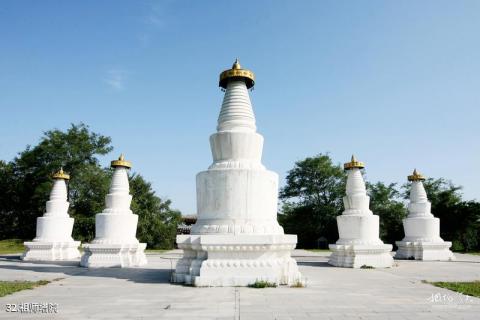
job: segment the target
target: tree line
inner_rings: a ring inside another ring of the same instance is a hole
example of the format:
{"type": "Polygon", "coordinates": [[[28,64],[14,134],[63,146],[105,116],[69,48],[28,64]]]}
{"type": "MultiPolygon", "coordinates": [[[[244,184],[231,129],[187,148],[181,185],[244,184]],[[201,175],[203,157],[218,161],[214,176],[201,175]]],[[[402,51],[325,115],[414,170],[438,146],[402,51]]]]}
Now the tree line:
{"type": "MultiPolygon", "coordinates": [[[[343,197],[345,193],[346,175],[341,165],[334,163],[328,154],[320,154],[314,157],[309,157],[296,163],[293,169],[289,171],[286,180],[286,185],[280,191],[280,198],[283,202],[279,220],[286,233],[298,234],[298,248],[312,248],[323,247],[327,244],[335,243],[338,238],[338,230],[335,218],[343,212],[343,197]]],[[[457,251],[474,251],[480,249],[480,203],[475,201],[466,201],[462,199],[461,188],[442,178],[437,179],[429,178],[423,182],[428,196],[432,204],[432,213],[440,219],[441,229],[441,237],[447,241],[452,241],[452,250],[457,251]]],[[[402,240],[404,236],[402,220],[408,215],[407,208],[410,184],[399,185],[394,183],[386,184],[382,182],[371,183],[367,181],[366,185],[370,200],[370,209],[380,217],[380,238],[386,243],[393,244],[397,241],[402,240]]]]}
{"type": "MultiPolygon", "coordinates": [[[[112,170],[101,166],[98,157],[112,152],[111,138],[90,131],[89,127],[83,124],[73,124],[66,131],[56,130],[46,131],[36,146],[28,146],[11,161],[7,162],[0,160],[0,239],[34,239],[36,230],[36,218],[43,215],[52,185],[51,175],[61,167],[72,176],[68,186],[69,213],[75,219],[73,238],[84,242],[90,242],[95,236],[95,215],[103,210],[105,196],[108,192],[112,170]]],[[[343,212],[342,199],[345,193],[346,176],[340,164],[335,164],[328,154],[320,154],[297,162],[288,173],[285,186],[280,191],[281,209],[278,218],[286,233],[298,234],[298,248],[318,248],[338,240],[336,217],[343,212]]],[[[461,188],[444,179],[430,179],[424,183],[432,208],[433,214],[441,219],[441,237],[452,242],[454,251],[480,250],[480,203],[475,201],[464,201],[460,192],[461,188]]],[[[146,242],[149,248],[169,249],[174,247],[177,226],[181,221],[181,213],[171,208],[171,201],[157,196],[149,183],[139,173],[130,173],[130,192],[133,197],[131,208],[139,217],[137,236],[141,242],[146,242]]],[[[386,243],[393,244],[404,237],[402,221],[407,215],[406,207],[410,184],[367,183],[367,189],[371,198],[370,209],[380,217],[380,237],[386,243]]]]}

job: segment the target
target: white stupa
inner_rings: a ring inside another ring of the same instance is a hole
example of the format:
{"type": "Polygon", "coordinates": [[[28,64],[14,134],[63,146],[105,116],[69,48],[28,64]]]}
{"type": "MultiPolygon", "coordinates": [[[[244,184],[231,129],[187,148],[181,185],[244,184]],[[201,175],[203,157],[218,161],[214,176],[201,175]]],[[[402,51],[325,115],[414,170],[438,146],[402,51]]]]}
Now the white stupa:
{"type": "Polygon", "coordinates": [[[138,218],[130,209],[132,197],[129,193],[129,184],[127,171],[131,168],[131,163],[121,155],[118,160],[111,161],[111,166],[114,170],[111,184],[109,192],[106,197],[106,207],[103,212],[96,215],[96,221],[95,226],[96,232],[96,236],[92,243],[83,245],[84,251],[81,261],[81,265],[85,267],[132,267],[144,265],[147,263],[146,257],[144,251],[146,247],[146,243],[140,243],[136,238],[136,234],[138,218]]]}
{"type": "Polygon", "coordinates": [[[58,260],[69,260],[81,257],[78,248],[81,241],[73,241],[72,234],[74,219],[70,217],[68,213],[69,203],[67,200],[67,191],[66,182],[70,177],[61,169],[53,175],[54,184],[50,194],[50,198],[46,205],[46,213],[41,217],[37,217],[36,237],[32,242],[24,242],[27,251],[20,257],[24,260],[51,261],[58,260]]]}
{"type": "Polygon", "coordinates": [[[197,286],[245,286],[261,280],[282,284],[292,284],[302,280],[295,260],[289,256],[296,245],[297,239],[296,235],[285,235],[277,220],[278,175],[265,169],[261,162],[263,143],[263,137],[256,132],[255,118],[247,90],[254,86],[254,75],[251,71],[242,69],[237,59],[232,68],[221,73],[219,86],[226,90],[218,121],[217,132],[210,136],[210,140],[213,162],[207,171],[200,172],[196,177],[197,191],[197,210],[198,220],[191,230],[191,235],[177,235],[178,247],[184,250],[183,257],[177,264],[173,280],[197,286]]]}
{"type": "Polygon", "coordinates": [[[364,167],[364,163],[357,161],[353,155],[350,163],[345,163],[344,167],[348,172],[346,190],[346,195],[343,199],[345,209],[341,215],[337,217],[338,232],[340,237],[336,244],[331,244],[329,247],[332,252],[330,257],[329,264],[340,267],[360,268],[365,266],[378,268],[387,267],[391,267],[393,263],[393,259],[390,253],[393,245],[385,244],[379,239],[379,217],[373,214],[369,207],[370,197],[367,196],[365,184],[360,170],[364,167]]]}
{"type": "Polygon", "coordinates": [[[455,258],[453,254],[449,249],[451,246],[451,242],[447,242],[440,238],[440,220],[432,215],[431,210],[431,204],[428,200],[423,184],[425,177],[414,170],[413,174],[408,176],[408,180],[412,182],[410,194],[410,202],[408,206],[408,214],[407,218],[403,220],[405,238],[401,241],[396,242],[398,249],[394,258],[401,259],[430,260],[440,260],[444,261],[451,260],[455,258]]]}

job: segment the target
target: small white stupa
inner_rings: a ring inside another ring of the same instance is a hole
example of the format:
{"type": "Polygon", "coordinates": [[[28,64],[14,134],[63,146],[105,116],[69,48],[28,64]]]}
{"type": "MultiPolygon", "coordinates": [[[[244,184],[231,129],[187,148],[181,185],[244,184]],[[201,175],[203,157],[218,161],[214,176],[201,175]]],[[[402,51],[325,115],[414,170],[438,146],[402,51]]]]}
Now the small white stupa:
{"type": "Polygon", "coordinates": [[[50,194],[50,198],[46,205],[46,213],[41,217],[37,217],[36,237],[32,242],[24,242],[27,251],[20,257],[24,260],[51,261],[58,260],[69,260],[81,257],[78,248],[81,241],[74,241],[72,237],[72,233],[74,221],[68,214],[69,203],[67,200],[67,192],[66,181],[70,179],[69,175],[61,170],[53,175],[54,184],[50,194]]]}
{"type": "Polygon", "coordinates": [[[210,144],[214,162],[207,171],[200,172],[196,177],[197,193],[197,210],[198,220],[191,230],[191,235],[177,235],[178,248],[183,249],[183,257],[177,264],[173,281],[202,286],[246,286],[257,281],[267,281],[279,284],[292,284],[302,281],[295,260],[291,258],[291,252],[296,247],[297,235],[285,235],[283,229],[277,222],[278,174],[265,169],[261,162],[263,143],[263,137],[256,132],[255,118],[247,89],[254,87],[254,75],[251,71],[242,69],[237,59],[232,68],[221,73],[219,84],[226,91],[218,120],[217,132],[210,136],[210,144]]]}
{"type": "Polygon", "coordinates": [[[138,218],[130,209],[132,197],[129,193],[129,184],[127,171],[131,168],[131,163],[121,155],[118,160],[111,161],[111,166],[114,170],[111,184],[109,192],[106,197],[106,207],[103,212],[96,215],[96,221],[95,226],[96,232],[96,236],[92,243],[83,245],[84,251],[81,261],[81,265],[85,267],[131,267],[145,265],[147,262],[144,252],[147,244],[141,243],[136,239],[136,234],[138,218]]]}
{"type": "Polygon", "coordinates": [[[351,161],[344,164],[344,169],[348,171],[346,190],[346,195],[343,199],[345,209],[341,215],[337,217],[337,222],[339,235],[339,239],[336,243],[329,246],[332,253],[330,257],[329,264],[340,267],[349,267],[353,268],[370,267],[380,268],[385,267],[391,267],[393,263],[393,259],[390,253],[392,249],[392,245],[383,243],[379,237],[379,217],[373,214],[369,207],[370,197],[367,196],[365,184],[360,170],[364,167],[364,163],[357,161],[353,155],[351,161]]]}
{"type": "Polygon", "coordinates": [[[401,259],[430,260],[437,260],[446,261],[455,259],[454,255],[449,249],[452,243],[444,241],[440,236],[440,220],[432,215],[431,210],[431,204],[428,200],[423,184],[425,177],[419,173],[415,169],[412,175],[408,176],[408,180],[412,182],[410,193],[410,202],[408,206],[408,214],[407,218],[403,220],[405,238],[401,241],[396,242],[398,249],[394,258],[401,259]]]}

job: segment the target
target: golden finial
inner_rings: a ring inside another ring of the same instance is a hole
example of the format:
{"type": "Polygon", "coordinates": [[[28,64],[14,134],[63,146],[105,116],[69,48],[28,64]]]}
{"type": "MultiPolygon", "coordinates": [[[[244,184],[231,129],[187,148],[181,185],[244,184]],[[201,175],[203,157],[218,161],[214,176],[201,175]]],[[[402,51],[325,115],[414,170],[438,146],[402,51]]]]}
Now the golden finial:
{"type": "Polygon", "coordinates": [[[414,168],[413,174],[408,176],[408,181],[424,181],[426,178],[415,169],[414,168]]]}
{"type": "Polygon", "coordinates": [[[60,170],[53,174],[52,177],[54,179],[58,179],[69,180],[70,178],[70,176],[66,173],[63,171],[63,167],[61,167],[60,170]]]}
{"type": "Polygon", "coordinates": [[[344,164],[344,170],[348,170],[356,168],[361,169],[365,167],[364,163],[357,160],[354,155],[352,155],[351,160],[351,161],[344,164]]]}
{"type": "Polygon", "coordinates": [[[132,165],[130,161],[125,160],[123,153],[119,156],[118,160],[115,160],[111,161],[111,166],[112,168],[119,167],[123,167],[128,168],[128,169],[132,167],[132,165]]]}
{"type": "Polygon", "coordinates": [[[251,71],[246,69],[242,69],[238,57],[232,66],[232,68],[224,71],[220,74],[219,86],[226,90],[229,80],[244,80],[248,90],[255,85],[255,74],[251,71]]]}
{"type": "Polygon", "coordinates": [[[237,57],[236,59],[233,65],[232,64],[232,69],[241,69],[241,64],[240,66],[239,60],[237,57]]]}

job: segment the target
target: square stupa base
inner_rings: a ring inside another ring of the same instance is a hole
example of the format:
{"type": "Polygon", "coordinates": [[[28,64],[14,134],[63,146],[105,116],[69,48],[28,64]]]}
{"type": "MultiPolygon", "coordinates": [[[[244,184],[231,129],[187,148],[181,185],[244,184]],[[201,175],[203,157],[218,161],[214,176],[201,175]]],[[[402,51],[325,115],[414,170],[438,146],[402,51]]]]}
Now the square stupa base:
{"type": "Polygon", "coordinates": [[[57,261],[74,260],[80,258],[80,253],[78,249],[80,245],[80,241],[54,242],[43,242],[31,241],[29,242],[24,242],[24,246],[26,247],[26,250],[21,257],[22,260],[29,261],[57,261]]]}
{"type": "Polygon", "coordinates": [[[395,255],[395,259],[421,260],[428,261],[448,261],[455,260],[455,256],[449,249],[451,246],[451,242],[444,242],[402,241],[397,241],[396,244],[399,247],[395,255]]]}
{"type": "Polygon", "coordinates": [[[380,268],[387,268],[393,266],[393,259],[391,253],[392,249],[392,245],[386,244],[350,244],[342,245],[332,244],[328,246],[332,252],[328,264],[338,267],[357,268],[367,267],[380,268]]]}
{"type": "Polygon", "coordinates": [[[178,262],[171,282],[183,283],[198,286],[247,286],[259,281],[266,281],[280,285],[295,285],[303,282],[295,260],[290,256],[295,247],[297,240],[296,235],[243,235],[215,234],[211,235],[177,235],[178,248],[183,249],[184,255],[178,262]]]}
{"type": "Polygon", "coordinates": [[[98,244],[92,243],[92,244],[83,244],[84,253],[81,259],[80,264],[81,266],[91,268],[119,267],[123,268],[130,267],[137,267],[147,264],[147,260],[144,251],[146,248],[146,243],[120,244],[98,244]]]}

